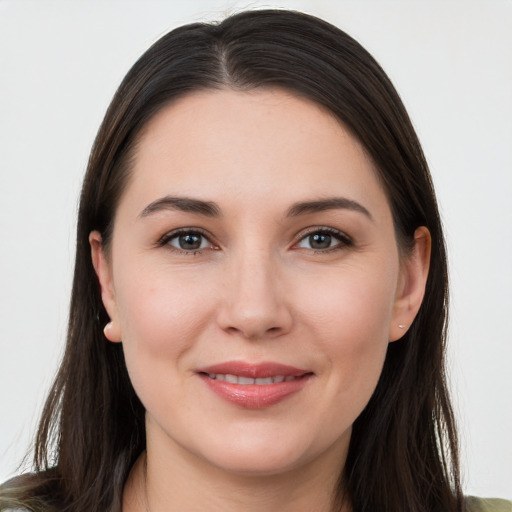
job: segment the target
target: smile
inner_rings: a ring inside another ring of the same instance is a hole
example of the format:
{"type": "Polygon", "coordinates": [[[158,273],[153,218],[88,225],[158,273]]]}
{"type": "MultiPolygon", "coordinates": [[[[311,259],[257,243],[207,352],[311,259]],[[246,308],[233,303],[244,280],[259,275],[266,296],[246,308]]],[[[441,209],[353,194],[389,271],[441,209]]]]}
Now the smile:
{"type": "Polygon", "coordinates": [[[221,381],[225,381],[233,384],[246,385],[266,385],[292,381],[301,377],[279,375],[277,376],[261,378],[254,378],[234,375],[232,374],[212,374],[207,374],[209,378],[221,381]]]}
{"type": "Polygon", "coordinates": [[[253,364],[240,361],[230,361],[198,370],[197,373],[210,391],[225,401],[240,408],[251,409],[263,409],[279,403],[300,392],[314,376],[313,372],[295,367],[272,362],[253,364]]]}

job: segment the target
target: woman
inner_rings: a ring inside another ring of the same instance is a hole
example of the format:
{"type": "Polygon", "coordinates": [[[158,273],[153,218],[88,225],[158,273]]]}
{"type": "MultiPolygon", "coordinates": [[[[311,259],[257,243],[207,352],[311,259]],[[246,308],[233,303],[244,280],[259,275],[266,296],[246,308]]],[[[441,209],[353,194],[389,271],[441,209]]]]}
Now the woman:
{"type": "Polygon", "coordinates": [[[435,511],[492,510],[509,505],[464,499],[460,490],[456,432],[444,376],[444,340],[447,293],[446,257],[435,198],[425,160],[410,121],[392,85],[374,59],[347,35],[319,19],[287,11],[256,11],[234,16],[217,25],[194,24],[172,31],[147,51],[129,72],[112,101],[93,148],[82,192],[78,224],[76,264],[66,353],[42,416],[35,449],[35,473],[16,478],[2,488],[2,507],[27,507],[34,510],[113,511],[158,510],[435,511]]]}

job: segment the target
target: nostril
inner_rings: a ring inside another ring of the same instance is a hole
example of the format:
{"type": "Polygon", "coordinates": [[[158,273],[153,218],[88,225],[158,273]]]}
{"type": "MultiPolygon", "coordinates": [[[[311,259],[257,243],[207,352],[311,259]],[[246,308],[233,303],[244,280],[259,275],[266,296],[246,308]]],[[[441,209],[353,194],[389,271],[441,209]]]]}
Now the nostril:
{"type": "Polygon", "coordinates": [[[285,304],[270,300],[266,300],[250,301],[246,296],[245,300],[238,294],[225,302],[219,307],[216,320],[220,328],[231,335],[242,336],[248,339],[261,339],[267,337],[274,338],[289,331],[293,322],[291,312],[285,304]]]}

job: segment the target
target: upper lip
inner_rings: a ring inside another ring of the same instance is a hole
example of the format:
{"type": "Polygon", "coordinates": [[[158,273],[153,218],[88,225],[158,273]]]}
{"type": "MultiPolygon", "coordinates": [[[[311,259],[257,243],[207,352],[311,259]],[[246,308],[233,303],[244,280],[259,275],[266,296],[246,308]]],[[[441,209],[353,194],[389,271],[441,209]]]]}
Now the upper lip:
{"type": "Polygon", "coordinates": [[[242,361],[228,361],[197,369],[197,373],[232,375],[251,378],[264,378],[276,376],[293,376],[298,377],[308,373],[313,373],[309,370],[301,369],[296,367],[275,362],[250,363],[242,361]]]}

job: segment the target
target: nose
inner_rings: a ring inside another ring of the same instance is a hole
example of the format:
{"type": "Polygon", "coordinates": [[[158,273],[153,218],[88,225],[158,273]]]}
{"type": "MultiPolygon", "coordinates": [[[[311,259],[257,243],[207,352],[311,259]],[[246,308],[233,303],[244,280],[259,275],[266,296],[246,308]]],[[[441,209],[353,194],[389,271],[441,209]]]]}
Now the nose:
{"type": "Polygon", "coordinates": [[[217,317],[218,325],[226,332],[237,335],[249,340],[257,340],[275,338],[289,332],[292,326],[292,314],[290,306],[290,297],[286,296],[287,292],[280,274],[278,265],[270,256],[254,255],[248,256],[241,256],[233,263],[224,283],[224,296],[221,301],[217,317]]]}

